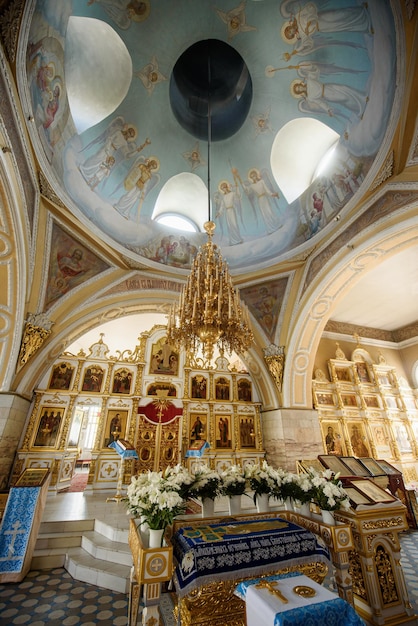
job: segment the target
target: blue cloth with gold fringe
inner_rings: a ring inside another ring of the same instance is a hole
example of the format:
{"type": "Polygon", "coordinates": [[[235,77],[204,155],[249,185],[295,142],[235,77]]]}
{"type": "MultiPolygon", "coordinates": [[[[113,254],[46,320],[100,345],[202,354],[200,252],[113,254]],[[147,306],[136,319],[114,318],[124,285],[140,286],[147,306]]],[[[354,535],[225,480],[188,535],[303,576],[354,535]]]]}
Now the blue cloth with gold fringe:
{"type": "Polygon", "coordinates": [[[328,549],[314,534],[298,525],[280,518],[268,518],[260,520],[230,521],[220,523],[195,526],[191,525],[182,527],[173,535],[172,542],[176,566],[174,579],[177,592],[181,597],[201,585],[218,580],[232,580],[240,578],[258,576],[275,572],[284,567],[292,565],[300,565],[313,562],[323,562],[329,564],[330,560],[328,549]]]}

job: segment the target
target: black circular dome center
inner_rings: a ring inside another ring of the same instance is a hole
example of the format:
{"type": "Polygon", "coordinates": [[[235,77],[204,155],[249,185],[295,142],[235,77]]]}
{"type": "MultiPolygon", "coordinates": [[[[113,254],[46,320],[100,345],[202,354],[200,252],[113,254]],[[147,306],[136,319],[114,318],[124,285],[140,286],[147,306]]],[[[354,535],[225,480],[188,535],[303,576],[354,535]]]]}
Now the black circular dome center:
{"type": "Polygon", "coordinates": [[[235,134],[243,124],[248,114],[252,99],[252,82],[247,66],[239,53],[229,45],[219,40],[209,39],[194,43],[182,54],[174,66],[170,81],[170,101],[172,110],[179,124],[195,138],[207,140],[210,121],[211,139],[215,141],[225,139],[235,134]]]}

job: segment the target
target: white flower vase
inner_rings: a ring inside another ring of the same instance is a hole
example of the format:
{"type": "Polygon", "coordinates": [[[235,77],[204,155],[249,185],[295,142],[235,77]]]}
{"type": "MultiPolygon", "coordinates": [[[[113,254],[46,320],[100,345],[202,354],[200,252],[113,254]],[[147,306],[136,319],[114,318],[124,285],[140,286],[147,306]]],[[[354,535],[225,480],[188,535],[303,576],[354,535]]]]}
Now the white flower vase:
{"type": "Polygon", "coordinates": [[[262,493],[264,494],[257,494],[256,497],[256,502],[257,512],[261,513],[270,511],[269,500],[269,494],[262,493]]]}
{"type": "Polygon", "coordinates": [[[141,541],[142,544],[145,549],[149,547],[149,527],[145,517],[141,516],[138,521],[138,523],[137,527],[140,535],[141,541]]]}
{"type": "Polygon", "coordinates": [[[212,517],[214,516],[214,512],[215,500],[210,498],[203,498],[202,501],[202,517],[212,517]]]}
{"type": "Polygon", "coordinates": [[[330,525],[335,525],[335,520],[333,511],[325,510],[321,509],[321,513],[322,521],[327,524],[330,525]]]}
{"type": "Polygon", "coordinates": [[[289,497],[288,496],[285,500],[285,510],[290,511],[294,511],[293,499],[289,497]]]}
{"type": "Polygon", "coordinates": [[[149,548],[159,548],[162,546],[164,530],[163,528],[159,529],[149,529],[149,548]]]}
{"type": "Polygon", "coordinates": [[[285,510],[285,501],[281,498],[276,498],[275,496],[274,501],[274,507],[278,509],[279,510],[285,510]]]}
{"type": "Polygon", "coordinates": [[[240,513],[241,511],[241,495],[235,495],[229,497],[229,514],[231,515],[235,515],[240,513]]]}
{"type": "Polygon", "coordinates": [[[308,502],[304,502],[306,503],[301,503],[300,506],[299,510],[300,514],[306,516],[306,517],[310,517],[310,503],[308,502]]]}

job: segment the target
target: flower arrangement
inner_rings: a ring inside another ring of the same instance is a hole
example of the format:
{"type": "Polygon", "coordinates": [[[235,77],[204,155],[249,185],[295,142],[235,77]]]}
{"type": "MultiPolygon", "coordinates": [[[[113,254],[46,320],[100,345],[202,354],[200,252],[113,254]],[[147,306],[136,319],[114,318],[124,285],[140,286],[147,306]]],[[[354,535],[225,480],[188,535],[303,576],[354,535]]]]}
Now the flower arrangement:
{"type": "Polygon", "coordinates": [[[164,476],[166,480],[168,485],[169,485],[182,496],[183,499],[187,500],[189,496],[189,492],[194,481],[194,476],[180,463],[173,467],[167,467],[164,472],[164,476]]]}
{"type": "Polygon", "coordinates": [[[244,469],[244,475],[250,488],[254,493],[254,502],[256,502],[256,496],[264,494],[271,495],[274,491],[276,483],[277,473],[264,459],[261,466],[253,463],[246,465],[244,469]]]}
{"type": "Polygon", "coordinates": [[[302,504],[309,503],[313,499],[314,491],[312,481],[310,475],[303,473],[297,474],[294,480],[294,499],[298,501],[302,504]]]}
{"type": "Polygon", "coordinates": [[[245,492],[246,488],[246,479],[244,473],[242,469],[239,465],[230,465],[226,470],[222,471],[220,475],[222,483],[221,486],[221,493],[229,497],[237,495],[241,495],[245,492]]]}
{"type": "Polygon", "coordinates": [[[219,473],[204,464],[202,464],[195,469],[192,483],[189,490],[189,496],[204,499],[214,499],[220,495],[222,482],[219,473]]]}
{"type": "Polygon", "coordinates": [[[185,505],[184,500],[180,492],[182,482],[174,479],[172,474],[167,476],[160,472],[149,472],[132,477],[130,485],[128,487],[126,501],[129,513],[136,517],[142,517],[147,523],[150,529],[163,529],[168,525],[172,524],[175,517],[184,512],[185,505]]]}
{"type": "Polygon", "coordinates": [[[275,484],[273,490],[272,496],[280,500],[285,500],[288,498],[296,499],[297,495],[299,491],[298,486],[298,475],[287,471],[280,468],[275,469],[275,484]]]}
{"type": "Polygon", "coordinates": [[[333,511],[341,509],[348,510],[350,507],[348,496],[342,485],[342,483],[339,479],[339,474],[334,475],[332,471],[328,469],[320,473],[313,470],[311,470],[311,480],[313,488],[313,500],[322,510],[333,511]]]}

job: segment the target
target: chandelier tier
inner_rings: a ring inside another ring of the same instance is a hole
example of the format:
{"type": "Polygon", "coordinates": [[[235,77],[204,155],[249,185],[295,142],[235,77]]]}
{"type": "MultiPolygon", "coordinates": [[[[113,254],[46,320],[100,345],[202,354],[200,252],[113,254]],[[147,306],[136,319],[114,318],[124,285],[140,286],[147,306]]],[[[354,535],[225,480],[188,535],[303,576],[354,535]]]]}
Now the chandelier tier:
{"type": "Polygon", "coordinates": [[[229,352],[243,353],[249,348],[254,339],[246,305],[241,302],[237,288],[234,288],[227,264],[223,259],[218,247],[212,240],[215,225],[212,220],[203,224],[209,240],[199,249],[192,265],[191,272],[181,293],[179,303],[174,305],[170,313],[168,323],[168,342],[174,345],[180,345],[188,351],[197,352],[200,348],[205,358],[210,362],[213,358],[215,345],[221,354],[229,352]]]}

